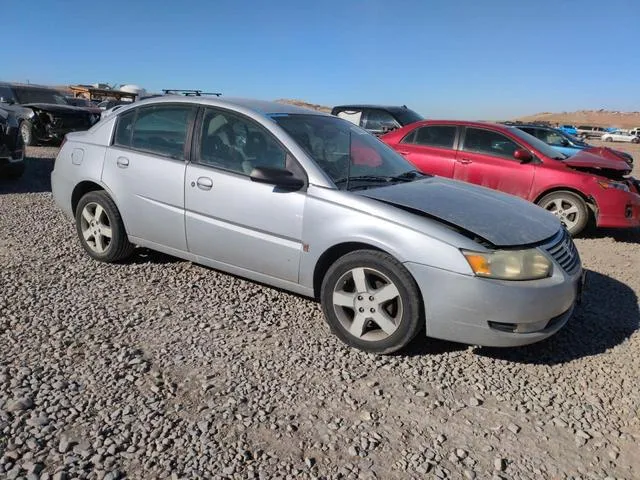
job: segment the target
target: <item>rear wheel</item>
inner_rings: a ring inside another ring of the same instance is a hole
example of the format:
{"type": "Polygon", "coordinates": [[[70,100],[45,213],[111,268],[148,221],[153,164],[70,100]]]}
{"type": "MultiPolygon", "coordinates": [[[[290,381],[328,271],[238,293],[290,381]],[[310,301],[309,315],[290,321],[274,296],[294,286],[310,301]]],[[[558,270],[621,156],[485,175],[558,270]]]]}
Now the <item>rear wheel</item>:
{"type": "Polygon", "coordinates": [[[607,137],[603,140],[606,142],[613,142],[613,138],[611,137],[607,137]]]}
{"type": "Polygon", "coordinates": [[[402,264],[386,253],[372,250],[358,250],[345,255],[336,261],[328,270],[323,280],[321,292],[321,303],[326,320],[333,332],[346,344],[368,352],[377,353],[391,353],[404,347],[413,339],[423,326],[423,319],[419,290],[411,275],[402,264]]]}
{"type": "Polygon", "coordinates": [[[537,204],[557,216],[572,236],[575,236],[584,230],[588,223],[589,217],[589,210],[584,200],[579,196],[571,192],[563,191],[558,191],[544,196],[537,204]]]}
{"type": "Polygon", "coordinates": [[[135,247],[129,241],[119,212],[114,202],[105,191],[93,191],[86,194],[80,199],[76,211],[76,224],[78,236],[85,251],[93,258],[100,261],[111,263],[123,260],[130,256],[135,247]]]}
{"type": "Polygon", "coordinates": [[[634,138],[630,141],[635,144],[636,144],[640,143],[640,138],[636,138],[638,137],[634,138]]]}

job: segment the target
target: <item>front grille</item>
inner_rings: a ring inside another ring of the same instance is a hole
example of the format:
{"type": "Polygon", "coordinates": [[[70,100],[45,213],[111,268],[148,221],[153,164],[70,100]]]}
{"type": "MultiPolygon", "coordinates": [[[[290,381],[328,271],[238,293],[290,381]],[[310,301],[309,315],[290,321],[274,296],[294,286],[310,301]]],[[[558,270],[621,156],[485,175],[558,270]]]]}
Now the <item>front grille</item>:
{"type": "Polygon", "coordinates": [[[564,227],[559,234],[554,237],[550,242],[543,246],[543,247],[553,258],[567,273],[572,274],[576,272],[580,264],[580,258],[577,249],[568,232],[564,227]]]}

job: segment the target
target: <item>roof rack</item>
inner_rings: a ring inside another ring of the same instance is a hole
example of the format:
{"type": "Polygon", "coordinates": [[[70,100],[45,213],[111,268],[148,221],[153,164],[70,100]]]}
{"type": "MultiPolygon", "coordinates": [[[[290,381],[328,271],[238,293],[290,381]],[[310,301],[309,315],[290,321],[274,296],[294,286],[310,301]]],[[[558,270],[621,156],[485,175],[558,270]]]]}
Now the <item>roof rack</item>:
{"type": "Polygon", "coordinates": [[[166,95],[174,94],[188,96],[195,96],[210,95],[219,97],[223,94],[214,92],[203,92],[202,90],[188,89],[162,89],[163,93],[166,95]]]}

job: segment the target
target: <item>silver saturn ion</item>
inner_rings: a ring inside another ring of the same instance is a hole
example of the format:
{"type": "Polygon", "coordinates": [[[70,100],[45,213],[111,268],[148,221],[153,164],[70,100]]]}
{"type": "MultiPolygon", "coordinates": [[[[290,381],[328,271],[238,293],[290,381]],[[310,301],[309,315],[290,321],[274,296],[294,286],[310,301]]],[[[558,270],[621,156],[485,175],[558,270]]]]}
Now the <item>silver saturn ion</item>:
{"type": "Polygon", "coordinates": [[[84,133],[69,133],[57,157],[51,179],[55,201],[75,224],[81,245],[92,258],[106,262],[122,261],[132,254],[135,246],[142,246],[320,300],[330,330],[347,344],[369,352],[388,353],[402,348],[422,330],[426,336],[485,346],[517,346],[540,341],[554,334],[567,322],[581,294],[583,273],[578,253],[566,231],[554,216],[524,200],[480,187],[423,174],[371,134],[340,118],[288,105],[251,100],[166,96],[125,106],[84,133]]]}

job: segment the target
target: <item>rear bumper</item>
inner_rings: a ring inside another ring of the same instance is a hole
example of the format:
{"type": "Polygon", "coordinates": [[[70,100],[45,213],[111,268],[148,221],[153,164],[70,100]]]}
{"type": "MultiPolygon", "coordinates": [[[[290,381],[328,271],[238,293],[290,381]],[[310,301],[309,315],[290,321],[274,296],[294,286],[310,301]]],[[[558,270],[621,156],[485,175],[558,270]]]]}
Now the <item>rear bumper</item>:
{"type": "Polygon", "coordinates": [[[564,326],[572,314],[582,287],[582,269],[578,268],[575,274],[569,275],[556,264],[552,277],[540,280],[516,282],[489,280],[442,270],[414,263],[405,263],[416,280],[424,299],[427,336],[475,345],[502,347],[520,346],[537,342],[550,337],[564,326]]]}

